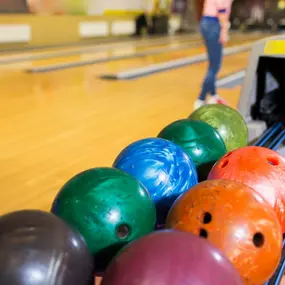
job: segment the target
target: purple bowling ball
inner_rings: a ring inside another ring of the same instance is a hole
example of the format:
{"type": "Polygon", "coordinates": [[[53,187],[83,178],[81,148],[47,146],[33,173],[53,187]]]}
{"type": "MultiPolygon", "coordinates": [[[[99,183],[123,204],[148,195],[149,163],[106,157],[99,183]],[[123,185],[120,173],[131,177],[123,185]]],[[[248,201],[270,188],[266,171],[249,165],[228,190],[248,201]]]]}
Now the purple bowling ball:
{"type": "Polygon", "coordinates": [[[149,235],[139,239],[125,247],[121,252],[111,263],[106,271],[101,285],[143,285],[147,284],[164,285],[168,284],[175,285],[243,285],[242,280],[239,274],[228,259],[217,249],[206,240],[188,233],[176,231],[169,231],[163,230],[149,235]]]}

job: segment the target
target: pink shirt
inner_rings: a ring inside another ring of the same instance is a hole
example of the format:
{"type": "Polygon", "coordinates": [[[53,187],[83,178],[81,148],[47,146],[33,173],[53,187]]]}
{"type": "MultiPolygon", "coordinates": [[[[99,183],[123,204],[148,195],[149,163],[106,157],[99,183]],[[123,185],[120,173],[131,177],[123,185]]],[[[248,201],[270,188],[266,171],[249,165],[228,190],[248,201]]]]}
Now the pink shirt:
{"type": "Polygon", "coordinates": [[[231,11],[232,0],[205,0],[204,5],[203,15],[205,16],[216,17],[218,16],[218,13],[227,13],[229,16],[231,11]]]}

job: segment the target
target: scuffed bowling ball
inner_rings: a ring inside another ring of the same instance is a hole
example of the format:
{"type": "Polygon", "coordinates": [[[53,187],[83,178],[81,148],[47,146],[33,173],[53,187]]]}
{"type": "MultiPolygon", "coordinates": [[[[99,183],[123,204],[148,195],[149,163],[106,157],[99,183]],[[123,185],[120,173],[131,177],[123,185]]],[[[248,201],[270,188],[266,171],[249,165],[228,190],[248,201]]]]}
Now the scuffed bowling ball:
{"type": "Polygon", "coordinates": [[[182,193],[187,190],[198,182],[197,170],[194,163],[181,147],[169,141],[158,138],[148,138],[133,143],[125,148],[116,159],[113,166],[124,171],[137,178],[146,188],[149,192],[156,205],[157,213],[157,221],[158,225],[164,224],[168,211],[177,197],[182,193]]]}
{"type": "Polygon", "coordinates": [[[285,232],[285,159],[275,151],[263,147],[250,146],[241,148],[229,153],[221,158],[213,168],[209,174],[208,179],[227,179],[241,182],[251,187],[259,193],[273,208],[280,222],[283,232],[285,232]]]}
{"type": "Polygon", "coordinates": [[[248,132],[246,124],[244,120],[240,114],[235,110],[227,106],[220,104],[211,104],[203,106],[190,115],[190,119],[196,120],[200,120],[210,125],[215,128],[223,139],[225,143],[228,152],[234,149],[246,146],[248,143],[248,132]]]}
{"type": "Polygon", "coordinates": [[[7,214],[0,217],[0,284],[7,285],[41,285],[45,284],[52,285],[76,285],[80,284],[85,285],[93,285],[94,281],[93,272],[94,268],[93,259],[82,236],[67,226],[62,220],[50,213],[32,210],[26,210],[7,214]]]}
{"type": "Polygon", "coordinates": [[[273,210],[267,202],[256,192],[248,186],[235,181],[225,180],[203,181],[178,198],[169,213],[165,227],[192,233],[208,240],[225,254],[234,265],[242,277],[245,285],[260,285],[265,283],[273,274],[278,265],[281,256],[282,242],[282,237],[281,228],[277,218],[273,210]]]}
{"type": "Polygon", "coordinates": [[[111,263],[107,269],[103,278],[102,285],[164,285],[166,284],[173,285],[243,285],[241,278],[236,270],[230,262],[221,252],[208,242],[200,238],[188,233],[172,231],[160,231],[144,237],[128,245],[122,251],[111,263]]]}
{"type": "Polygon", "coordinates": [[[51,211],[79,231],[85,239],[90,250],[96,256],[96,268],[97,272],[102,272],[113,257],[125,244],[142,236],[154,230],[156,219],[155,205],[148,193],[141,183],[133,177],[117,169],[111,168],[93,168],[80,173],[69,180],[62,188],[55,199],[51,211]]]}
{"type": "Polygon", "coordinates": [[[166,139],[171,141],[181,146],[187,154],[191,157],[195,164],[198,172],[199,180],[200,181],[206,180],[209,172],[214,164],[224,155],[226,154],[226,147],[223,140],[216,130],[211,126],[201,121],[197,121],[188,119],[183,119],[172,123],[166,127],[159,133],[158,137],[166,139]]]}

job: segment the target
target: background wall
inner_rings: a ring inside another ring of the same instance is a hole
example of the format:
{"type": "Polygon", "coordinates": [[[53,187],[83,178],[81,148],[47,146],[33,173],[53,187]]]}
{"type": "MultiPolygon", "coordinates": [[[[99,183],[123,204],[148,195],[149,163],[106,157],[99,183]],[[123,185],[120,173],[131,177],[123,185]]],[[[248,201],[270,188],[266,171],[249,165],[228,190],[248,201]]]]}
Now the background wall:
{"type": "Polygon", "coordinates": [[[28,5],[26,0],[0,0],[0,13],[28,13],[29,11],[28,5]]]}
{"type": "MultiPolygon", "coordinates": [[[[136,13],[141,11],[141,0],[0,0],[0,39],[0,44],[2,49],[55,45],[67,44],[71,44],[103,37],[118,36],[128,36],[134,34],[136,25],[135,22],[136,13]]],[[[181,20],[179,16],[174,15],[169,22],[170,28],[170,32],[174,32],[179,29],[181,20]]],[[[159,2],[163,8],[169,5],[171,0],[154,0],[159,2]]]]}
{"type": "MultiPolygon", "coordinates": [[[[96,15],[125,14],[134,14],[141,11],[142,1],[148,1],[146,0],[0,0],[0,13],[33,13],[39,15],[61,15],[59,14],[96,15]]],[[[152,0],[154,5],[158,1],[161,10],[166,10],[172,1],[173,0],[152,0]]],[[[187,1],[185,0],[179,0],[182,1],[187,1]]]]}
{"type": "MultiPolygon", "coordinates": [[[[84,15],[87,11],[87,0],[0,0],[0,13],[6,14],[9,13],[23,13],[21,14],[33,13],[39,15],[47,15],[70,14],[79,14],[84,15]]],[[[96,2],[101,2],[100,0],[96,2]]]]}
{"type": "Polygon", "coordinates": [[[87,6],[88,14],[91,15],[102,15],[106,13],[106,11],[121,11],[125,13],[128,12],[132,12],[140,10],[140,6],[141,0],[88,0],[87,6]]]}

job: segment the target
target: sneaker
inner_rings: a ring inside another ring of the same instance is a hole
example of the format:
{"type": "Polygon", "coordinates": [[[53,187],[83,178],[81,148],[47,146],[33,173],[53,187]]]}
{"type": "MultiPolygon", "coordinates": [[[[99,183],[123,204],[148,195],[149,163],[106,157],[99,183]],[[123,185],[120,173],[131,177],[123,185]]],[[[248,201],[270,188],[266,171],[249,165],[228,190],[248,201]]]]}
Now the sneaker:
{"type": "Polygon", "coordinates": [[[218,95],[213,95],[215,96],[211,96],[208,101],[208,104],[219,104],[228,105],[225,100],[224,100],[218,95]]]}
{"type": "Polygon", "coordinates": [[[198,109],[207,103],[204,101],[206,100],[196,99],[194,103],[194,110],[198,109]]]}

